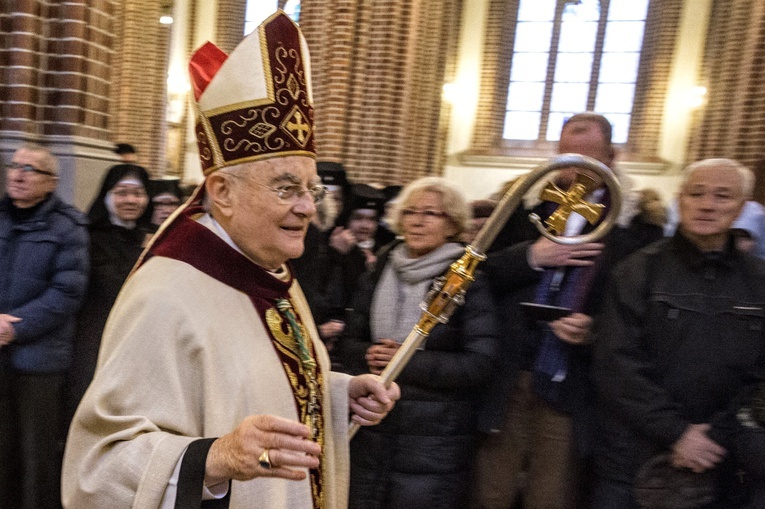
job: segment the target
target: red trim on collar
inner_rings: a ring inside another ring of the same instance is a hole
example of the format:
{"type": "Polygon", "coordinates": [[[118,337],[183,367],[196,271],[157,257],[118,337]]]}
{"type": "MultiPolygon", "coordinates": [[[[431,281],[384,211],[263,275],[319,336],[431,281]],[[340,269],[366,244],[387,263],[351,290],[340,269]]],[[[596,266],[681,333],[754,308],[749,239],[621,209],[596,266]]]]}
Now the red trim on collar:
{"type": "Polygon", "coordinates": [[[219,281],[252,297],[268,299],[287,298],[293,277],[286,281],[281,281],[234,249],[208,228],[194,220],[192,216],[204,212],[199,205],[187,207],[168,227],[146,255],[143,262],[154,256],[161,256],[184,262],[219,281]]]}

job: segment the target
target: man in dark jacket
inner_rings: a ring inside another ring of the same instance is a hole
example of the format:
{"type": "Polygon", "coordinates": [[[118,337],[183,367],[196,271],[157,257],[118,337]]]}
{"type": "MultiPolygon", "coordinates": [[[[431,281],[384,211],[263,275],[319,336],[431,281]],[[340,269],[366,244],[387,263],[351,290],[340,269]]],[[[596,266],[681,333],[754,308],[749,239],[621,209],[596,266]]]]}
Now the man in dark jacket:
{"type": "Polygon", "coordinates": [[[0,508],[43,509],[59,507],[59,453],[57,443],[60,436],[64,373],[70,367],[75,317],[86,289],[88,266],[88,240],[84,216],[72,206],[66,204],[53,194],[58,177],[56,160],[47,149],[38,145],[26,145],[16,151],[6,169],[7,194],[0,202],[0,508]]]}
{"type": "MultiPolygon", "coordinates": [[[[546,219],[557,205],[528,203],[511,217],[495,243],[487,261],[482,266],[498,295],[500,321],[503,335],[503,369],[496,373],[493,393],[479,424],[486,434],[479,448],[476,464],[474,509],[509,509],[517,498],[522,497],[524,508],[567,508],[583,504],[588,492],[586,461],[591,453],[594,395],[589,376],[591,355],[590,328],[600,301],[598,289],[614,261],[643,245],[636,245],[627,229],[637,212],[636,195],[630,192],[628,177],[615,170],[622,192],[624,205],[616,226],[602,242],[572,246],[557,244],[541,236],[527,219],[530,211],[546,219]],[[530,316],[520,304],[524,300],[569,309],[556,319],[530,316]]],[[[563,127],[558,147],[560,153],[577,153],[591,157],[612,168],[616,151],[611,142],[611,125],[604,116],[588,112],[572,116],[563,127]]],[[[590,232],[595,226],[573,213],[564,233],[568,236],[590,232]]],[[[586,200],[610,206],[608,191],[595,181],[586,200]]],[[[565,168],[554,179],[561,189],[567,189],[577,176],[576,168],[565,168]]],[[[655,227],[655,239],[661,238],[661,227],[655,227]]],[[[535,199],[537,192],[526,196],[535,199]]]]}
{"type": "MultiPolygon", "coordinates": [[[[737,427],[736,413],[765,370],[765,262],[735,249],[729,230],[748,195],[741,165],[728,159],[711,159],[692,164],[686,171],[679,191],[680,225],[675,236],[638,252],[616,268],[595,333],[595,379],[601,400],[599,411],[604,444],[598,455],[598,484],[595,508],[638,508],[636,493],[651,493],[640,488],[636,479],[642,465],[655,464],[657,455],[665,454],[671,466],[658,470],[664,474],[644,476],[656,492],[658,486],[676,486],[677,475],[688,481],[690,494],[704,495],[695,506],[686,494],[683,507],[735,508],[740,489],[735,471],[734,446],[737,427]]],[[[670,501],[668,507],[680,507],[670,501]]]]}

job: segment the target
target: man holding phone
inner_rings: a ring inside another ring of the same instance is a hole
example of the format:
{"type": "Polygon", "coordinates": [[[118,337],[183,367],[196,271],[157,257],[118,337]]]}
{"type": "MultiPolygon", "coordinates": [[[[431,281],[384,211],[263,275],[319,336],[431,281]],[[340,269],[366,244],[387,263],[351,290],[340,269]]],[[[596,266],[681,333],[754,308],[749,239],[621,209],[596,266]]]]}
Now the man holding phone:
{"type": "MultiPolygon", "coordinates": [[[[580,494],[587,491],[579,481],[590,450],[591,416],[594,396],[588,377],[591,355],[589,342],[593,311],[598,306],[599,294],[593,291],[614,261],[640,246],[632,244],[625,231],[637,209],[631,206],[626,177],[615,171],[623,191],[624,208],[617,220],[618,226],[602,242],[573,245],[558,244],[540,235],[528,220],[528,212],[535,212],[544,219],[553,213],[557,205],[552,203],[527,203],[511,217],[482,267],[489,275],[499,300],[500,323],[504,324],[505,365],[495,378],[494,402],[490,400],[479,426],[487,434],[479,447],[476,465],[474,509],[509,509],[522,493],[526,508],[546,507],[553,508],[575,507],[580,494]]],[[[581,113],[571,117],[563,126],[559,143],[559,153],[576,153],[591,157],[612,168],[616,153],[611,141],[611,125],[604,116],[593,113],[581,113]]],[[[610,202],[609,192],[596,175],[578,176],[577,168],[565,168],[554,177],[554,183],[564,191],[576,180],[588,182],[587,202],[605,204],[604,217],[610,202]]],[[[589,232],[596,227],[577,214],[572,214],[566,224],[564,236],[573,236],[589,232]]],[[[661,229],[657,227],[656,238],[661,238],[661,229]]]]}

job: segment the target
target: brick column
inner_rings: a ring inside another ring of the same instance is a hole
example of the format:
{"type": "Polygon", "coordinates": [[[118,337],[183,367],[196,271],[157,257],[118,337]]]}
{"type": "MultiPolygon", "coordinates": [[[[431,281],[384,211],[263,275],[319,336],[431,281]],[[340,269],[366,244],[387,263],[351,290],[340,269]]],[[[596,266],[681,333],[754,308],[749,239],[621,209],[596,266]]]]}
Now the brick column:
{"type": "Polygon", "coordinates": [[[80,182],[89,183],[96,179],[114,157],[109,140],[108,119],[110,60],[112,55],[114,10],[117,0],[71,0],[63,3],[39,0],[0,1],[0,155],[6,160],[21,143],[33,141],[48,145],[61,162],[61,175],[58,194],[84,208],[90,197],[87,193],[78,198],[80,182]]]}
{"type": "Polygon", "coordinates": [[[42,114],[43,133],[58,135],[76,135],[99,139],[108,139],[108,118],[110,62],[114,37],[112,33],[113,3],[107,0],[90,0],[88,4],[84,1],[48,4],[48,46],[47,63],[44,75],[47,95],[42,114]]]}
{"type": "Polygon", "coordinates": [[[44,36],[45,24],[44,11],[37,1],[21,0],[16,3],[14,12],[5,11],[10,7],[10,2],[3,2],[0,12],[0,131],[16,131],[28,133],[36,133],[37,127],[35,123],[38,114],[41,97],[41,70],[46,40],[44,36]]]}
{"type": "Polygon", "coordinates": [[[246,0],[218,0],[215,43],[226,53],[230,53],[239,43],[243,38],[244,24],[246,8],[246,0]]]}
{"type": "Polygon", "coordinates": [[[139,151],[139,162],[154,176],[163,175],[166,169],[165,150],[166,79],[171,25],[163,25],[158,22],[165,2],[155,0],[125,0],[117,4],[115,20],[115,48],[112,75],[112,100],[110,108],[111,118],[110,126],[112,142],[132,143],[139,151]]]}

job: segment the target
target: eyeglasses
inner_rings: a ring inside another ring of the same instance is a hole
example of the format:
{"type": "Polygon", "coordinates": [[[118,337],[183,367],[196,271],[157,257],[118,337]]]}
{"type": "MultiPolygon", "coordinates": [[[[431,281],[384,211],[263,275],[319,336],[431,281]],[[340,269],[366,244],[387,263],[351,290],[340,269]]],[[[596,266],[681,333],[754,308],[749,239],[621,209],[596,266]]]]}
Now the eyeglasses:
{"type": "Polygon", "coordinates": [[[413,209],[403,209],[401,213],[403,218],[407,218],[412,219],[416,217],[420,217],[426,221],[433,221],[439,218],[443,218],[448,216],[448,214],[444,212],[440,211],[428,210],[420,211],[413,209]]]}
{"type": "Polygon", "coordinates": [[[260,186],[270,190],[275,193],[278,198],[283,201],[293,203],[303,196],[307,192],[315,205],[323,200],[327,193],[326,187],[322,185],[315,185],[308,188],[304,188],[297,184],[289,184],[273,188],[269,186],[255,182],[260,186]]]}
{"type": "Polygon", "coordinates": [[[12,162],[7,166],[7,170],[21,170],[25,174],[36,173],[51,176],[55,176],[55,173],[45,170],[40,169],[30,164],[24,164],[12,162]]]}

